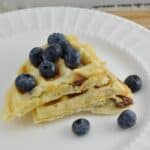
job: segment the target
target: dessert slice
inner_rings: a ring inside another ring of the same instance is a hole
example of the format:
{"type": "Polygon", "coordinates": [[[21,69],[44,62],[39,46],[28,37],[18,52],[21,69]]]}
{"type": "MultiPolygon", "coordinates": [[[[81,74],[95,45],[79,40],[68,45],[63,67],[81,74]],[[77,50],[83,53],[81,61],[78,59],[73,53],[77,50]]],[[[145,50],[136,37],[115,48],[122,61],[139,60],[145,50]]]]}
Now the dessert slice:
{"type": "Polygon", "coordinates": [[[48,40],[48,44],[42,47],[42,52],[40,48],[32,50],[32,55],[30,52],[30,60],[27,60],[18,71],[18,76],[15,82],[9,90],[7,94],[6,102],[3,113],[3,119],[10,120],[24,115],[29,112],[33,111],[33,117],[36,123],[51,120],[53,120],[82,111],[88,111],[99,114],[112,114],[120,110],[125,108],[133,103],[132,98],[132,94],[126,85],[118,80],[111,72],[109,72],[104,63],[99,59],[98,59],[91,46],[87,44],[80,43],[76,37],[72,36],[65,36],[65,39],[62,34],[52,34],[48,40]],[[36,56],[37,60],[32,56],[36,56]]]}
{"type": "Polygon", "coordinates": [[[51,101],[53,101],[65,95],[77,93],[80,93],[88,89],[92,86],[97,85],[103,86],[103,85],[108,83],[109,78],[105,75],[103,76],[104,69],[103,68],[104,63],[96,57],[96,55],[93,50],[88,44],[84,44],[80,43],[76,37],[72,36],[66,36],[65,40],[67,44],[66,48],[62,47],[63,51],[63,55],[56,60],[56,53],[58,52],[59,44],[62,46],[60,43],[56,43],[48,44],[42,47],[43,51],[42,54],[42,58],[40,57],[41,49],[39,48],[35,50],[39,53],[35,53],[34,49],[30,55],[30,60],[27,60],[21,67],[18,72],[18,76],[19,75],[7,94],[7,101],[3,113],[3,119],[7,120],[12,119],[16,117],[20,117],[31,111],[39,106],[51,101]],[[38,61],[34,57],[33,59],[33,52],[38,57],[38,61]],[[43,59],[40,65],[38,67],[38,62],[40,59],[43,59]],[[48,64],[41,64],[46,61],[47,61],[48,59],[48,64]],[[51,74],[53,70],[55,70],[55,74],[51,74]],[[96,81],[93,82],[93,78],[96,78],[96,81]],[[51,58],[52,54],[55,60],[51,58]],[[101,76],[101,80],[99,80],[99,75],[101,76]],[[24,82],[24,84],[21,83],[24,82]]]}

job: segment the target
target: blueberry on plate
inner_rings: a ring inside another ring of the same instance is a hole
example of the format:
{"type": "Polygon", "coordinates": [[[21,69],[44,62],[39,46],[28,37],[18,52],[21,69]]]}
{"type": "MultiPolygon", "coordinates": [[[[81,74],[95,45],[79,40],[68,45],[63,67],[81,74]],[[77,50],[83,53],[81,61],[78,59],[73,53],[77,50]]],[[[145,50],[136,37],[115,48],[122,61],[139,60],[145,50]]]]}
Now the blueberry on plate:
{"type": "Polygon", "coordinates": [[[55,62],[56,61],[60,58],[62,54],[62,50],[59,44],[54,43],[50,45],[44,50],[43,54],[43,58],[49,61],[55,62]]]}
{"type": "Polygon", "coordinates": [[[80,53],[71,47],[70,46],[66,49],[68,49],[66,55],[65,53],[64,59],[66,66],[67,66],[72,69],[77,68],[80,64],[80,53]]]}
{"type": "Polygon", "coordinates": [[[135,112],[134,112],[131,110],[126,110],[122,112],[118,118],[118,121],[117,119],[118,124],[121,128],[126,129],[133,127],[136,123],[137,118],[135,112]]]}
{"type": "Polygon", "coordinates": [[[90,124],[88,120],[83,118],[82,118],[75,120],[72,125],[72,130],[76,135],[80,136],[84,135],[88,132],[90,128],[90,124]]]}
{"type": "Polygon", "coordinates": [[[50,78],[55,76],[56,72],[56,68],[54,63],[46,60],[44,60],[39,66],[39,71],[41,75],[45,78],[50,78]]]}
{"type": "Polygon", "coordinates": [[[55,43],[59,44],[61,46],[63,53],[65,53],[67,48],[69,44],[69,43],[66,39],[64,35],[60,33],[54,33],[50,35],[49,35],[48,39],[48,43],[49,45],[55,43]]]}
{"type": "Polygon", "coordinates": [[[37,47],[33,48],[30,52],[29,57],[31,63],[36,67],[40,66],[39,65],[43,60],[42,56],[43,54],[43,49],[39,47],[37,47]]]}
{"type": "Polygon", "coordinates": [[[20,74],[16,79],[15,82],[16,88],[22,92],[28,92],[32,90],[36,85],[36,81],[34,77],[32,75],[23,73],[24,74],[20,74]]]}
{"type": "Polygon", "coordinates": [[[126,85],[130,88],[132,92],[136,92],[140,90],[142,87],[142,81],[140,77],[136,75],[131,75],[127,77],[124,82],[125,82],[126,85]]]}

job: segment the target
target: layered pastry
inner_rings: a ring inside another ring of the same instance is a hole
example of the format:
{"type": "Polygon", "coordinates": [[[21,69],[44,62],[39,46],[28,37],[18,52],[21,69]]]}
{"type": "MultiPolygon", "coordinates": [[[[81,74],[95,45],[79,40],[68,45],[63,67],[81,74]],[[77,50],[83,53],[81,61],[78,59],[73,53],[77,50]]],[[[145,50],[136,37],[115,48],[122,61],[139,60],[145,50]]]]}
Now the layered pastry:
{"type": "Polygon", "coordinates": [[[35,123],[55,120],[75,113],[83,112],[88,112],[96,114],[112,114],[116,113],[125,108],[133,104],[132,94],[129,88],[109,71],[106,67],[105,63],[97,57],[92,47],[88,44],[81,43],[75,36],[71,35],[64,35],[59,33],[55,33],[49,36],[47,44],[41,47],[37,47],[31,50],[29,58],[20,68],[17,74],[18,75],[14,83],[7,92],[6,101],[3,112],[2,116],[4,120],[9,120],[13,119],[17,117],[21,117],[28,113],[32,113],[35,123]]]}

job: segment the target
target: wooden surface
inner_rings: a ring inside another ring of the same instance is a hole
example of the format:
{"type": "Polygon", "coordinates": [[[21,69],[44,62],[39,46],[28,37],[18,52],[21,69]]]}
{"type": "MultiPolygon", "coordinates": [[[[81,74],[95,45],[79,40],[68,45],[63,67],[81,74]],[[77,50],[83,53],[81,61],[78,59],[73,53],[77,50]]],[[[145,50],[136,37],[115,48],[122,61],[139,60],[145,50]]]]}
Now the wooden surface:
{"type": "Polygon", "coordinates": [[[135,21],[135,22],[140,24],[144,26],[145,27],[150,29],[150,9],[144,10],[133,10],[129,9],[131,10],[118,10],[112,11],[114,10],[108,10],[107,12],[123,17],[124,17],[130,20],[135,21]]]}

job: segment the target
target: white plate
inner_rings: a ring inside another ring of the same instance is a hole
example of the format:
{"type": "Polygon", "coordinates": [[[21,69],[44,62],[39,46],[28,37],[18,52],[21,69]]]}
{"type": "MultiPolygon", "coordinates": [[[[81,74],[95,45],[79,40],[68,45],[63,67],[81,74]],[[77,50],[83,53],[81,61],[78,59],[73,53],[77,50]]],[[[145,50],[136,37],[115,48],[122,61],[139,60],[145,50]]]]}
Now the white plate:
{"type": "Polygon", "coordinates": [[[45,42],[46,42],[48,35],[53,32],[62,32],[67,34],[72,33],[77,35],[83,41],[91,43],[94,47],[98,56],[99,56],[108,63],[108,67],[118,76],[123,80],[128,75],[133,74],[137,74],[143,79],[143,86],[142,90],[135,94],[135,105],[133,109],[137,112],[138,120],[137,125],[131,129],[127,130],[120,130],[116,122],[117,116],[97,116],[85,114],[76,115],[50,123],[38,125],[34,125],[30,116],[8,123],[0,122],[0,148],[6,150],[11,149],[20,150],[34,149],[38,150],[42,149],[46,150],[51,149],[56,150],[60,149],[64,150],[68,149],[75,150],[79,149],[94,150],[100,149],[107,150],[119,150],[134,149],[138,150],[145,149],[143,150],[150,149],[150,144],[148,143],[150,135],[150,125],[148,125],[150,113],[150,104],[149,100],[150,82],[149,70],[145,69],[149,62],[150,58],[150,32],[142,27],[126,20],[104,13],[90,10],[74,8],[36,8],[38,9],[33,9],[18,11],[1,15],[0,16],[0,69],[1,67],[0,74],[1,75],[0,82],[0,106],[2,106],[6,89],[13,82],[17,68],[22,64],[24,60],[28,58],[28,54],[31,48],[35,46],[39,46],[45,42]],[[71,130],[71,125],[74,120],[80,117],[84,117],[90,120],[91,124],[91,129],[88,135],[81,138],[75,137],[71,130]]]}

